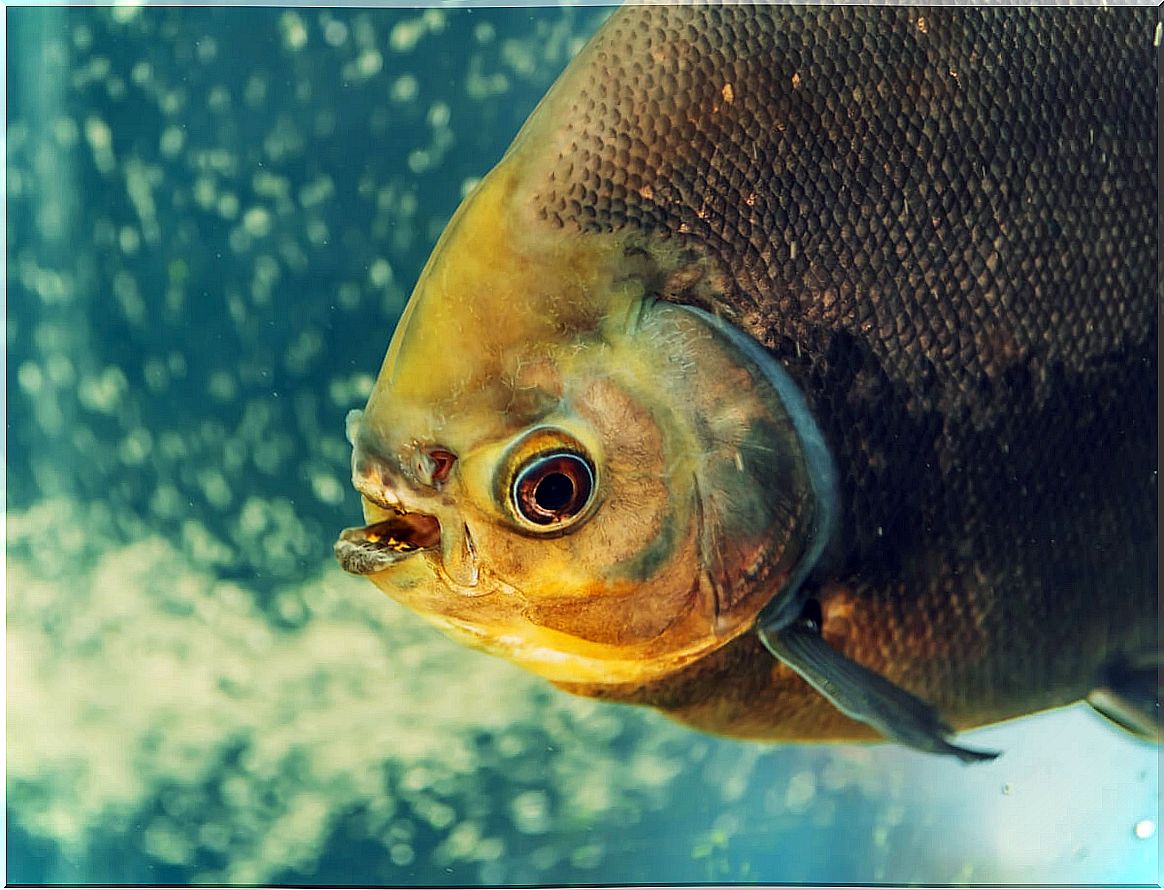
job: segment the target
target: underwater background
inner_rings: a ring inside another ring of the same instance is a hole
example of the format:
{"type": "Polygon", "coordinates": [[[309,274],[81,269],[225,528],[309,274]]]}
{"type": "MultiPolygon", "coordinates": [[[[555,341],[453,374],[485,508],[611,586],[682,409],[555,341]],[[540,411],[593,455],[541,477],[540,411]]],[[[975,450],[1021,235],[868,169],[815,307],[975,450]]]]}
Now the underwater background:
{"type": "Polygon", "coordinates": [[[720,740],[683,729],[657,713],[573,698],[509,664],[458,646],[332,561],[335,534],[360,518],[342,426],[346,411],[363,404],[411,285],[457,203],[500,156],[530,110],[608,11],[597,7],[409,9],[7,8],[6,614],[8,882],[231,882],[411,884],[697,882],[1158,883],[1159,750],[1115,731],[1082,705],[965,735],[967,745],[1005,750],[995,763],[970,766],[889,746],[777,746],[720,740]]]}

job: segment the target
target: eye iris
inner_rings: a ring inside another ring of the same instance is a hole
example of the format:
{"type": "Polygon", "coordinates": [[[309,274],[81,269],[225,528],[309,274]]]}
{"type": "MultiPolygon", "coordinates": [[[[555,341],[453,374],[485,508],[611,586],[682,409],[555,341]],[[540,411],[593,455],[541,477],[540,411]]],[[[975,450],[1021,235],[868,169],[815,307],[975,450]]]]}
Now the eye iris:
{"type": "Polygon", "coordinates": [[[581,456],[568,453],[559,453],[538,457],[529,462],[518,474],[514,486],[515,504],[521,516],[531,523],[547,526],[567,520],[579,514],[589,501],[593,485],[593,473],[589,465],[581,456]]]}

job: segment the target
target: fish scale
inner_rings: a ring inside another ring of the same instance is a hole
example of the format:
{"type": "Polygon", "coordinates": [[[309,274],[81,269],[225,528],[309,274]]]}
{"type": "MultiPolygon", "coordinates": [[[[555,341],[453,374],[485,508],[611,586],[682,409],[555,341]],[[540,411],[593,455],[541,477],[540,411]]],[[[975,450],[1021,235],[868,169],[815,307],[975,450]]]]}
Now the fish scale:
{"type": "MultiPolygon", "coordinates": [[[[1058,646],[1089,650],[1076,633],[1080,611],[1095,622],[1144,627],[1134,642],[1153,646],[1156,632],[1145,619],[1155,608],[1156,205],[1154,20],[1151,10],[654,7],[614,16],[570,80],[571,98],[560,105],[571,140],[530,188],[546,222],[587,232],[634,229],[680,240],[724,269],[728,284],[716,307],[770,348],[800,384],[839,459],[847,508],[833,586],[860,614],[851,651],[942,705],[954,705],[979,674],[930,657],[902,627],[920,620],[957,631],[985,648],[994,680],[975,697],[981,707],[1021,708],[1019,691],[1051,683],[1058,703],[1084,696],[1108,651],[1104,639],[1076,664],[1058,646]],[[1081,520],[1069,492],[1096,503],[1120,490],[1119,509],[1081,520]],[[962,576],[976,566],[990,566],[1001,577],[991,586],[968,585],[962,576]],[[968,559],[940,558],[940,538],[969,543],[968,559]],[[904,575],[928,579],[925,585],[886,586],[904,575]],[[1110,553],[1088,559],[1079,552],[1100,544],[1110,553]],[[1109,569],[1114,554],[1127,556],[1123,572],[1109,569]],[[1061,578],[1041,567],[1066,561],[1061,578]],[[1032,675],[1028,683],[1006,681],[1011,672],[1032,675]],[[1028,649],[1056,629],[1043,652],[1028,649]],[[1086,405],[1077,424],[1061,418],[1086,405]]],[[[758,685],[738,703],[750,715],[774,696],[758,685]]],[[[607,696],[652,700],[654,690],[602,690],[607,696]]],[[[705,663],[688,669],[693,678],[721,676],[719,667],[705,663]]],[[[768,671],[765,656],[743,639],[732,645],[753,650],[757,672],[768,671]]],[[[690,682],[693,702],[708,695],[701,680],[690,682]]]]}

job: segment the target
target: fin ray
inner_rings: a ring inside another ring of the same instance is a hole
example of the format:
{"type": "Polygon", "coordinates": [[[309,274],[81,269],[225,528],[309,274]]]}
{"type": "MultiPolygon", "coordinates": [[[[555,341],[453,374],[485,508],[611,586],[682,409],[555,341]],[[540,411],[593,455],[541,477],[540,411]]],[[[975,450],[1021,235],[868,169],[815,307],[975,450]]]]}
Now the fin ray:
{"type": "Polygon", "coordinates": [[[878,674],[851,660],[833,648],[820,636],[818,624],[810,619],[803,618],[777,631],[758,624],[759,638],[772,654],[795,671],[843,713],[874,728],[888,739],[921,751],[955,756],[967,763],[993,760],[1002,752],[980,751],[959,746],[947,740],[954,730],[942,720],[934,707],[878,674]]]}

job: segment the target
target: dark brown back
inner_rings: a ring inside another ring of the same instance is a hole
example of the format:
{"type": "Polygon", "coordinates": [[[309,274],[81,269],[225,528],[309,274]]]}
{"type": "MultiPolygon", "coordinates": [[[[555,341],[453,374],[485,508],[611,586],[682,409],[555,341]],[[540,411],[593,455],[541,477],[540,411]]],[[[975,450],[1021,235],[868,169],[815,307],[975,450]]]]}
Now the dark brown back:
{"type": "MultiPolygon", "coordinates": [[[[616,13],[579,60],[570,109],[557,109],[569,136],[533,188],[542,217],[550,224],[590,232],[633,228],[711,259],[724,278],[711,303],[767,345],[800,383],[838,459],[845,519],[825,577],[862,593],[868,618],[895,626],[897,637],[850,643],[873,648],[866,661],[886,663],[911,634],[961,633],[967,646],[1042,640],[1050,647],[1082,647],[1100,658],[1150,638],[1128,625],[1150,623],[1156,581],[1157,227],[1157,59],[1153,10],[719,6],[626,8],[616,13]]],[[[972,682],[1018,685],[1012,655],[972,682]]],[[[899,668],[921,686],[938,682],[920,662],[899,668]]],[[[1057,671],[1051,653],[1031,665],[1032,678],[1057,671]]]]}

